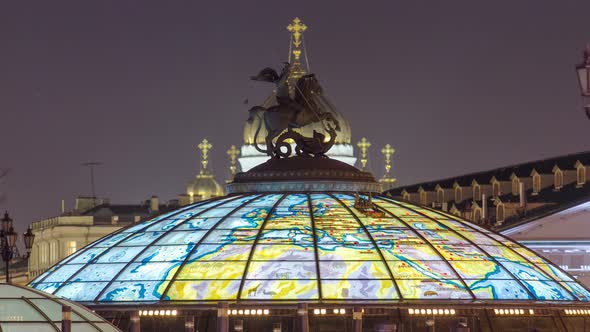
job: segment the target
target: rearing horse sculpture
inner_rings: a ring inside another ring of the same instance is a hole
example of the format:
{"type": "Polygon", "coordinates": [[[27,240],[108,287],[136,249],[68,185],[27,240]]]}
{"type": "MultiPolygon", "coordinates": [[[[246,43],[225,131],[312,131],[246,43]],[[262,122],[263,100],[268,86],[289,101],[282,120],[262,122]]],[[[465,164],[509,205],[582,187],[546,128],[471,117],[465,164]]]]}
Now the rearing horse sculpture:
{"type": "Polygon", "coordinates": [[[295,96],[292,100],[288,95],[285,95],[288,70],[288,63],[279,77],[274,70],[268,68],[264,69],[258,76],[252,79],[277,83],[277,97],[278,105],[267,108],[259,106],[252,107],[249,111],[250,114],[247,122],[252,123],[256,117],[260,120],[256,131],[254,140],[257,141],[263,122],[267,132],[267,136],[265,137],[266,149],[262,149],[255,143],[255,147],[258,151],[274,157],[284,156],[273,144],[273,140],[286,130],[289,131],[294,128],[299,128],[309,124],[324,121],[330,121],[333,126],[326,125],[326,129],[331,135],[340,130],[340,126],[338,122],[331,113],[323,111],[314,101],[314,95],[322,95],[322,89],[314,74],[302,76],[297,82],[295,90],[295,96]]]}

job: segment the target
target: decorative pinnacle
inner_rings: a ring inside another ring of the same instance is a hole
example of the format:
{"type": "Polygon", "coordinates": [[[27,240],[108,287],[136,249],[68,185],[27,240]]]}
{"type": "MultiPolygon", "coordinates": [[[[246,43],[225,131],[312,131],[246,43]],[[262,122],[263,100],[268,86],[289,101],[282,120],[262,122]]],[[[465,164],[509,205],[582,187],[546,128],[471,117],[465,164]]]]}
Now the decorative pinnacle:
{"type": "Polygon", "coordinates": [[[391,177],[390,173],[391,167],[391,158],[395,152],[395,148],[394,150],[389,144],[386,144],[384,148],[381,151],[385,158],[385,173],[380,182],[391,183],[395,182],[396,180],[397,179],[391,177]]]}
{"type": "Polygon", "coordinates": [[[226,152],[229,158],[230,162],[230,168],[231,178],[226,182],[231,182],[236,174],[237,172],[237,163],[236,165],[237,158],[240,154],[239,148],[238,150],[235,145],[231,145],[229,149],[226,152]]]}
{"type": "Polygon", "coordinates": [[[299,50],[302,43],[302,34],[307,30],[307,26],[301,22],[301,20],[297,17],[293,19],[292,23],[287,26],[287,31],[291,32],[293,41],[292,41],[294,48],[293,52],[292,52],[295,57],[295,61],[298,61],[301,51],[297,52],[294,50],[299,50]]]}
{"type": "Polygon", "coordinates": [[[362,137],[360,141],[357,143],[357,147],[360,149],[361,155],[360,161],[361,163],[361,170],[366,170],[366,165],[368,160],[367,158],[367,154],[369,147],[370,149],[371,143],[364,137],[362,137]]]}
{"type": "Polygon", "coordinates": [[[208,168],[207,170],[208,162],[208,154],[209,150],[213,147],[205,137],[200,144],[198,146],[202,153],[200,175],[207,175],[208,173],[208,168]]]}

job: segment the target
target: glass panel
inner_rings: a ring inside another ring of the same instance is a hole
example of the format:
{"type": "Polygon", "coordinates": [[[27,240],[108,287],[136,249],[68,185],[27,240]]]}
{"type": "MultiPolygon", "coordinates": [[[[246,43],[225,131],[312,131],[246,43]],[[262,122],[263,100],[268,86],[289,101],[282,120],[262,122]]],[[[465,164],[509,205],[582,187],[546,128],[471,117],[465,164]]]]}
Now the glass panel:
{"type": "Polygon", "coordinates": [[[492,261],[450,261],[450,263],[460,276],[464,279],[514,279],[511,275],[497,263],[492,261]]]}
{"type": "Polygon", "coordinates": [[[225,229],[221,230],[215,230],[211,232],[203,242],[209,244],[224,244],[228,243],[245,244],[253,244],[255,240],[258,233],[257,229],[225,229]]]}
{"type": "Polygon", "coordinates": [[[51,294],[55,294],[53,293],[64,283],[62,282],[52,282],[50,283],[38,283],[34,285],[35,289],[51,294]]]}
{"type": "Polygon", "coordinates": [[[240,280],[193,280],[189,281],[174,281],[169,290],[167,296],[171,301],[178,300],[225,300],[236,299],[240,284],[240,280]]]}
{"type": "Polygon", "coordinates": [[[152,244],[152,243],[165,233],[162,232],[143,232],[137,233],[126,239],[116,246],[144,246],[152,244]]]}
{"type": "Polygon", "coordinates": [[[459,234],[469,240],[478,245],[497,246],[501,245],[500,243],[482,233],[474,231],[461,231],[463,232],[459,232],[459,234]]]}
{"type": "Polygon", "coordinates": [[[247,260],[250,253],[251,245],[233,245],[227,244],[223,245],[201,244],[196,249],[190,256],[189,261],[195,261],[199,260],[204,261],[216,260],[219,261],[228,261],[235,260],[240,261],[247,260]]]}
{"type": "Polygon", "coordinates": [[[266,260],[308,260],[312,261],[315,260],[315,255],[313,247],[302,247],[294,245],[276,245],[258,244],[255,249],[252,259],[255,260],[265,261],[266,260]]]}
{"type": "Polygon", "coordinates": [[[149,280],[162,280],[171,279],[174,272],[181,262],[157,262],[155,263],[132,263],[117,277],[117,281],[149,280]]]}
{"type": "Polygon", "coordinates": [[[247,275],[247,279],[316,279],[316,263],[308,261],[251,261],[247,275]]]}
{"type": "Polygon", "coordinates": [[[523,262],[513,262],[509,261],[499,260],[499,263],[517,278],[521,280],[550,280],[545,274],[540,272],[539,270],[529,263],[523,262]]]}
{"type": "Polygon", "coordinates": [[[156,244],[161,245],[169,245],[182,244],[186,243],[187,244],[191,243],[195,244],[199,242],[206,233],[206,230],[193,230],[191,231],[174,231],[170,232],[160,239],[156,244]]]}
{"type": "Polygon", "coordinates": [[[522,282],[537,299],[542,300],[573,300],[573,297],[568,293],[559,285],[555,282],[549,281],[521,280],[522,282]]]}
{"type": "Polygon", "coordinates": [[[389,261],[388,263],[395,279],[457,279],[458,277],[456,274],[446,262],[440,260],[438,261],[426,261],[404,260],[402,261],[389,261]]]}
{"type": "Polygon", "coordinates": [[[489,255],[497,259],[501,259],[513,261],[518,262],[526,262],[526,259],[514,252],[512,249],[505,246],[491,246],[483,245],[479,247],[483,250],[489,255]]]}
{"type": "Polygon", "coordinates": [[[344,280],[321,280],[322,293],[323,299],[348,299],[352,300],[356,299],[377,300],[389,300],[398,298],[397,292],[393,283],[391,280],[361,280],[348,279],[344,280]]]}
{"type": "Polygon", "coordinates": [[[317,280],[246,280],[244,286],[241,298],[246,300],[257,299],[261,300],[270,299],[318,299],[318,287],[317,280]]]}
{"type": "Polygon", "coordinates": [[[548,264],[536,264],[537,268],[538,267],[551,277],[555,279],[557,279],[557,281],[574,281],[574,280],[556,267],[552,265],[548,264]]]}
{"type": "Polygon", "coordinates": [[[321,279],[389,279],[390,276],[386,266],[382,261],[323,261],[319,263],[321,279]]]}
{"type": "Polygon", "coordinates": [[[182,224],[174,230],[188,230],[192,231],[197,230],[201,230],[205,231],[211,229],[215,225],[223,219],[220,217],[216,217],[212,218],[202,217],[199,216],[189,220],[182,224]]]}
{"type": "Polygon", "coordinates": [[[170,281],[132,281],[130,282],[113,282],[98,300],[101,302],[134,301],[155,301],[160,299],[162,293],[165,289],[169,282],[170,281]]]}
{"type": "Polygon", "coordinates": [[[195,245],[193,244],[185,244],[187,245],[163,246],[153,246],[149,247],[139,256],[134,260],[137,262],[160,262],[183,261],[195,245]]]}
{"type": "Polygon", "coordinates": [[[0,325],[2,332],[20,332],[25,331],[46,332],[55,332],[53,326],[48,323],[34,323],[28,322],[26,323],[22,322],[17,323],[1,323],[0,325]]]}
{"type": "Polygon", "coordinates": [[[389,245],[378,244],[379,248],[386,260],[403,260],[407,261],[418,260],[422,261],[433,260],[443,260],[440,256],[431,246],[427,245],[415,245],[411,243],[407,245],[405,244],[387,244],[389,245]]]}
{"type": "Polygon", "coordinates": [[[81,264],[72,265],[63,265],[58,268],[54,271],[43,281],[44,283],[51,282],[63,282],[65,281],[74,274],[85,266],[81,264]]]}
{"type": "Polygon", "coordinates": [[[107,282],[69,282],[57,291],[56,295],[62,297],[75,301],[84,302],[90,302],[94,300],[94,299],[107,284],[107,282]]]}
{"type": "Polygon", "coordinates": [[[0,321],[47,321],[36,310],[22,299],[12,299],[10,300],[2,300],[0,307],[0,321]]]}
{"type": "MultiPolygon", "coordinates": [[[[55,321],[62,321],[62,306],[48,299],[30,299],[30,301],[40,309],[44,314],[48,316],[50,320],[55,321]]],[[[72,321],[74,318],[75,313],[72,313],[72,321]]],[[[77,315],[76,315],[79,321],[81,318],[77,315]]],[[[33,308],[28,310],[33,311],[33,308]]]]}
{"type": "Polygon", "coordinates": [[[93,246],[92,248],[87,248],[87,249],[76,254],[75,253],[73,258],[66,263],[70,264],[83,263],[87,263],[108,249],[108,247],[98,247],[98,248],[93,246]]]}
{"type": "Polygon", "coordinates": [[[546,261],[536,254],[527,249],[520,247],[516,247],[518,248],[511,248],[519,254],[523,256],[527,259],[533,263],[547,263],[546,261]]]}
{"type": "Polygon", "coordinates": [[[578,284],[575,282],[560,282],[559,284],[571,292],[577,298],[582,301],[590,301],[590,292],[582,286],[578,284]]]}
{"type": "Polygon", "coordinates": [[[476,280],[464,280],[478,299],[514,300],[533,299],[529,294],[517,281],[513,280],[480,279],[476,280]]]}
{"type": "Polygon", "coordinates": [[[131,235],[131,234],[126,232],[122,232],[120,233],[112,234],[93,244],[91,245],[95,248],[100,247],[108,248],[111,247],[120,241],[131,235]]]}
{"type": "Polygon", "coordinates": [[[126,264],[90,264],[85,267],[80,273],[76,275],[73,281],[107,281],[112,280],[117,273],[124,268],[126,264]]]}
{"type": "Polygon", "coordinates": [[[202,262],[197,261],[187,263],[182,269],[177,278],[178,279],[242,279],[246,265],[246,261],[231,261],[223,262],[225,261],[202,262]]]}
{"type": "Polygon", "coordinates": [[[115,263],[130,262],[144,247],[113,247],[105,253],[99,257],[96,261],[98,263],[115,263]]]}
{"type": "Polygon", "coordinates": [[[461,281],[449,279],[445,280],[402,280],[396,279],[396,282],[399,287],[404,299],[422,299],[426,300],[431,299],[471,299],[471,296],[461,281]]]}

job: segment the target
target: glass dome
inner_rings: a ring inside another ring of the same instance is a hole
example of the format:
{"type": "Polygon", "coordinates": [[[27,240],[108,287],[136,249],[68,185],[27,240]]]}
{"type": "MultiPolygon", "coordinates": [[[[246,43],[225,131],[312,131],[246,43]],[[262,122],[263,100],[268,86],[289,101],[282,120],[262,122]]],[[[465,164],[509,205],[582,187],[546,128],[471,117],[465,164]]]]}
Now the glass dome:
{"type": "Polygon", "coordinates": [[[524,247],[502,236],[445,213],[380,196],[356,201],[353,194],[330,192],[270,193],[241,194],[200,202],[145,222],[130,226],[97,241],[59,263],[30,283],[34,288],[84,303],[101,304],[135,304],[140,303],[232,300],[262,302],[287,301],[330,301],[399,302],[408,300],[495,301],[541,300],[570,302],[589,301],[590,293],[563,271],[524,247]]]}
{"type": "Polygon", "coordinates": [[[60,298],[34,290],[6,284],[0,284],[0,330],[5,332],[12,331],[61,331],[62,309],[63,305],[70,306],[72,310],[71,318],[73,331],[102,331],[107,332],[121,331],[108,322],[87,309],[81,306],[60,298]]]}

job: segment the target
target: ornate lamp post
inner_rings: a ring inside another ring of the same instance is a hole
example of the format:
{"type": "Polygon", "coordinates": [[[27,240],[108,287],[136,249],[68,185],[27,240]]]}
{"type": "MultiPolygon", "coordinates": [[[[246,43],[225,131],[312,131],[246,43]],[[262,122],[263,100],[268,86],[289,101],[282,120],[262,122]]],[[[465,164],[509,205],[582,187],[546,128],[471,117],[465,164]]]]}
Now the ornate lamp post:
{"type": "Polygon", "coordinates": [[[579,82],[582,96],[584,101],[584,106],[587,117],[590,118],[590,45],[588,45],[584,53],[584,61],[576,67],[579,82]]]}
{"type": "MultiPolygon", "coordinates": [[[[13,226],[13,220],[9,216],[8,212],[5,212],[4,217],[0,220],[1,224],[0,237],[0,249],[1,255],[6,267],[6,283],[10,283],[9,266],[11,261],[17,252],[16,244],[18,237],[18,233],[15,232],[13,226]]],[[[29,227],[27,231],[23,236],[24,241],[27,252],[25,258],[28,259],[33,244],[34,236],[30,227],[29,227]]]]}

